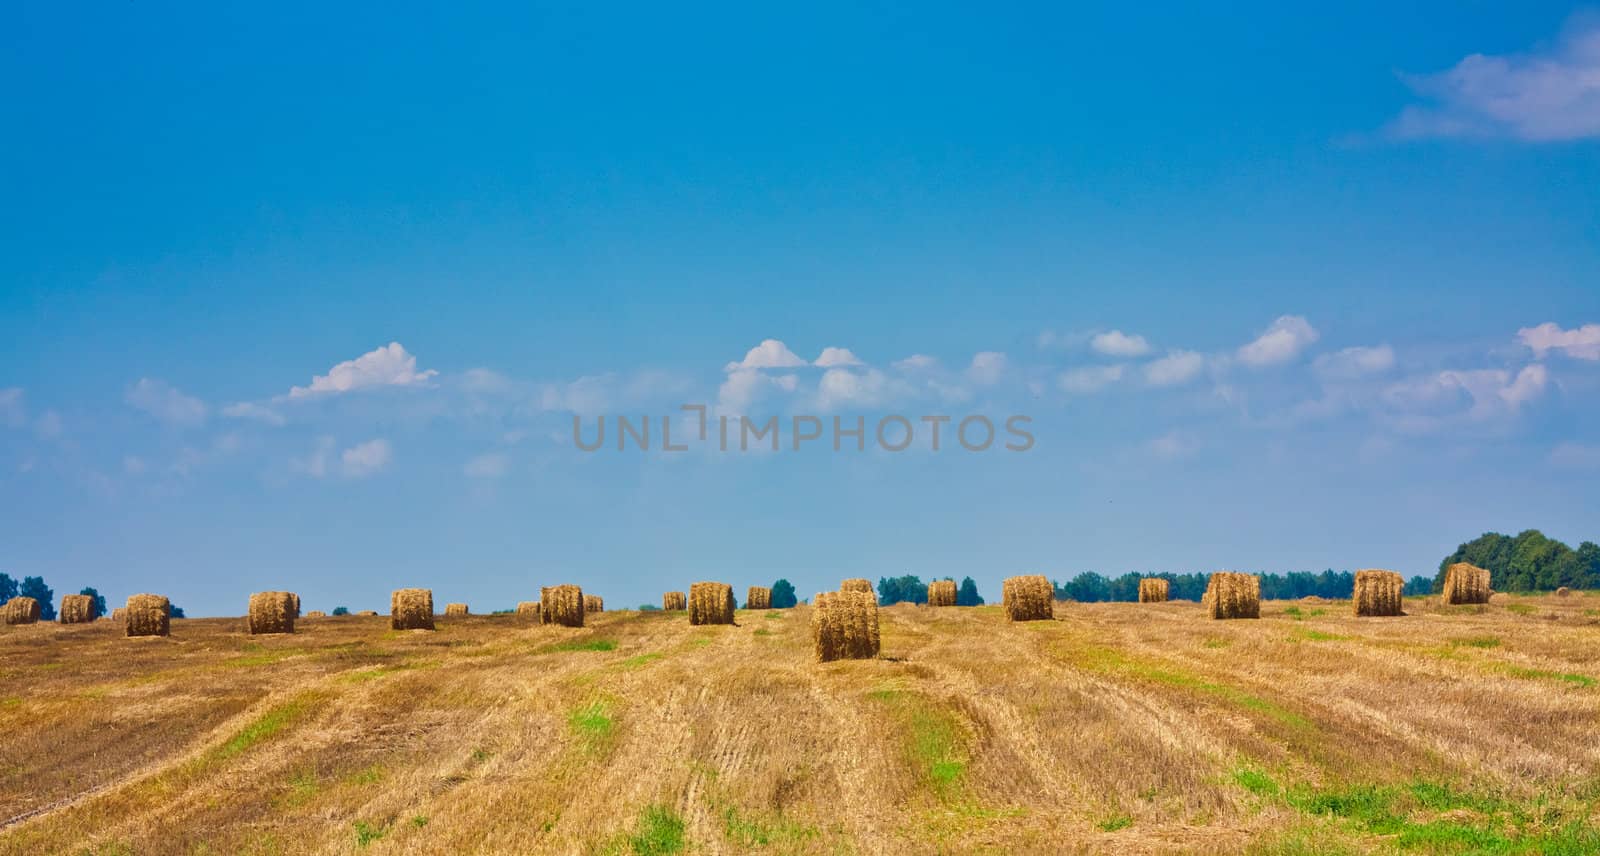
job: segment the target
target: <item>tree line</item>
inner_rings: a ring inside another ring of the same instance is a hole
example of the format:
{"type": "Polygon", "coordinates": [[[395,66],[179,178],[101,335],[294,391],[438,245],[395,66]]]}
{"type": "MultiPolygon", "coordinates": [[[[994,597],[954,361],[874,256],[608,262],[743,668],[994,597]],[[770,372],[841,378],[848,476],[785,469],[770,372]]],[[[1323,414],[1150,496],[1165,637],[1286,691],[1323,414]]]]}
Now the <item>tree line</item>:
{"type": "Polygon", "coordinates": [[[1548,537],[1538,530],[1529,529],[1513,537],[1491,531],[1459,546],[1456,551],[1442,560],[1433,587],[1434,592],[1441,590],[1447,567],[1458,562],[1466,562],[1490,570],[1492,587],[1496,590],[1519,593],[1549,591],[1562,587],[1578,589],[1600,589],[1600,546],[1586,540],[1575,550],[1562,542],[1548,537]]]}
{"type": "MultiPolygon", "coordinates": [[[[41,620],[48,621],[56,620],[58,616],[54,601],[55,593],[40,576],[25,576],[20,583],[5,573],[0,572],[0,605],[18,596],[32,598],[39,602],[41,620]]],[[[105,597],[93,587],[85,587],[77,593],[92,597],[95,605],[95,615],[104,616],[109,614],[105,597]]],[[[174,606],[171,611],[171,618],[185,618],[182,608],[174,606]]]]}

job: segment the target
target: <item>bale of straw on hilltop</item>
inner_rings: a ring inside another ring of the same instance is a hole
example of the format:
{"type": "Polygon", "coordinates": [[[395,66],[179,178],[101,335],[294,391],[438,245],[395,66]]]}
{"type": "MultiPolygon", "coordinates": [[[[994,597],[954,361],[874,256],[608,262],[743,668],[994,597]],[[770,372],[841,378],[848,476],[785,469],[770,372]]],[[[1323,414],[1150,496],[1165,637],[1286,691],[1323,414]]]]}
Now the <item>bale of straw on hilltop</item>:
{"type": "Polygon", "coordinates": [[[1355,616],[1381,617],[1402,615],[1404,579],[1399,573],[1380,569],[1362,569],[1355,572],[1352,600],[1355,616]]]}
{"type": "Polygon", "coordinates": [[[298,619],[301,615],[301,604],[300,599],[297,593],[289,592],[288,594],[290,601],[290,610],[292,617],[298,619]]]}
{"type": "Polygon", "coordinates": [[[127,637],[168,636],[170,632],[171,605],[168,597],[152,594],[136,594],[128,598],[126,606],[123,611],[127,637]]]}
{"type": "Polygon", "coordinates": [[[0,611],[0,619],[7,625],[17,625],[32,624],[39,621],[41,614],[41,607],[38,601],[32,597],[18,596],[10,599],[0,611]]]}
{"type": "Polygon", "coordinates": [[[1258,575],[1223,571],[1214,573],[1210,576],[1204,601],[1211,619],[1232,619],[1259,618],[1260,604],[1260,579],[1258,575]]]}
{"type": "Polygon", "coordinates": [[[816,657],[820,663],[844,659],[870,659],[877,656],[880,650],[879,616],[876,598],[868,592],[841,591],[820,593],[814,598],[811,625],[816,657]]]}
{"type": "Polygon", "coordinates": [[[521,618],[527,619],[536,622],[540,621],[541,604],[537,601],[524,601],[517,604],[516,611],[516,615],[521,618]]]}
{"type": "Polygon", "coordinates": [[[953,580],[935,580],[928,584],[927,602],[929,606],[942,607],[956,605],[957,585],[953,580]]]}
{"type": "Polygon", "coordinates": [[[1166,579],[1157,577],[1158,578],[1142,578],[1139,582],[1138,597],[1140,603],[1157,603],[1169,601],[1170,582],[1166,579]]]}
{"type": "Polygon", "coordinates": [[[765,610],[771,608],[771,587],[751,586],[748,590],[745,608],[752,610],[765,610]]]}
{"type": "Polygon", "coordinates": [[[418,588],[408,588],[393,591],[391,601],[391,629],[396,630],[435,630],[435,621],[432,594],[430,589],[418,588]]]}
{"type": "Polygon", "coordinates": [[[1492,593],[1490,575],[1488,570],[1466,563],[1454,563],[1447,568],[1442,594],[1444,604],[1487,604],[1492,593]]]}
{"type": "Polygon", "coordinates": [[[125,608],[114,608],[109,619],[114,622],[122,622],[125,617],[125,608]]]}
{"type": "Polygon", "coordinates": [[[465,617],[471,614],[468,605],[463,603],[448,603],[445,609],[444,617],[465,617]]]}
{"type": "Polygon", "coordinates": [[[293,633],[297,614],[295,608],[295,596],[288,592],[275,591],[254,593],[249,597],[247,625],[249,634],[268,634],[293,633]]]}
{"type": "Polygon", "coordinates": [[[94,596],[78,594],[64,596],[58,613],[58,621],[63,624],[89,623],[95,621],[98,617],[94,596]]]}
{"type": "Polygon", "coordinates": [[[317,610],[313,610],[305,613],[304,617],[308,619],[315,618],[322,618],[326,617],[326,613],[323,611],[317,610]]]}
{"type": "Polygon", "coordinates": [[[541,620],[543,624],[571,627],[584,627],[585,597],[580,586],[568,584],[541,588],[541,620]]]}
{"type": "Polygon", "coordinates": [[[375,617],[380,614],[374,610],[363,610],[355,613],[356,616],[365,617],[375,617]]]}
{"type": "Polygon", "coordinates": [[[604,604],[603,597],[598,595],[586,594],[583,599],[584,609],[585,613],[600,613],[604,612],[604,604]]]}
{"type": "Polygon", "coordinates": [[[1571,595],[1572,591],[1569,587],[1561,586],[1556,589],[1554,593],[1556,597],[1567,597],[1571,595]]]}
{"type": "Polygon", "coordinates": [[[735,603],[731,585],[717,582],[695,582],[690,587],[688,608],[690,625],[734,624],[735,603]]]}
{"type": "Polygon", "coordinates": [[[1047,578],[1041,575],[1026,575],[1007,578],[1003,581],[1002,593],[1004,606],[1010,621],[1053,620],[1054,588],[1047,578]]]}
{"type": "Polygon", "coordinates": [[[869,580],[861,578],[852,578],[841,581],[839,590],[842,592],[855,592],[874,593],[874,588],[869,580]]]}
{"type": "Polygon", "coordinates": [[[681,611],[686,609],[686,596],[684,592],[671,591],[663,593],[663,610],[668,611],[681,611]]]}

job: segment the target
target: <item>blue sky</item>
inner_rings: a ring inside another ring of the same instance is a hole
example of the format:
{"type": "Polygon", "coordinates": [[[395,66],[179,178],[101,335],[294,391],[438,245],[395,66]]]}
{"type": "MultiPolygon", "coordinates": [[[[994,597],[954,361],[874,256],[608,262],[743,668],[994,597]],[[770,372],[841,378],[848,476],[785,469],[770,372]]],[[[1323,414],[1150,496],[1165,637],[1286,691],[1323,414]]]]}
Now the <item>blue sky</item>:
{"type": "Polygon", "coordinates": [[[0,39],[10,129],[0,145],[0,570],[112,596],[157,590],[195,614],[241,614],[250,591],[292,587],[314,608],[384,608],[391,588],[420,584],[486,612],[570,580],[629,605],[706,578],[743,586],[789,577],[805,596],[852,575],[974,576],[987,596],[1011,573],[1390,568],[1417,575],[1478,532],[1538,527],[1571,543],[1600,536],[1600,13],[1560,3],[1516,7],[1354,4],[1313,12],[1275,4],[1174,8],[857,9],[425,7],[382,10],[107,8],[90,17],[54,4],[24,4],[0,39]],[[752,417],[1030,416],[1029,451],[931,449],[757,453],[577,451],[572,419],[674,414],[685,402],[752,417]]]}

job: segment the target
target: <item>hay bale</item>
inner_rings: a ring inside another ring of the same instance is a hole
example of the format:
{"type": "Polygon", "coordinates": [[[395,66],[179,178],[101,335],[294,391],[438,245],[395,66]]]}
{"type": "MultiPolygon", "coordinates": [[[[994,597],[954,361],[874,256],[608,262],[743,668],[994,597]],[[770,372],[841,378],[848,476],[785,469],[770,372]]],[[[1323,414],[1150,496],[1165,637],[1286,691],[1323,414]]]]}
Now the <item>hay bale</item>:
{"type": "Polygon", "coordinates": [[[1566,597],[1570,596],[1572,592],[1570,588],[1565,586],[1561,586],[1556,589],[1554,593],[1556,597],[1566,597]]]}
{"type": "Polygon", "coordinates": [[[936,580],[928,584],[928,605],[937,607],[952,606],[956,605],[957,585],[953,580],[936,580]]]}
{"type": "Polygon", "coordinates": [[[288,593],[290,600],[290,606],[292,617],[298,619],[301,615],[301,602],[298,593],[288,593]]]}
{"type": "Polygon", "coordinates": [[[682,611],[686,609],[686,595],[682,592],[671,591],[663,594],[663,610],[668,611],[682,611]]]}
{"type": "Polygon", "coordinates": [[[95,599],[91,595],[65,595],[62,600],[58,616],[59,623],[66,624],[89,623],[95,621],[98,617],[95,599]]]}
{"type": "Polygon", "coordinates": [[[1442,594],[1444,604],[1484,604],[1490,602],[1490,571],[1467,563],[1454,563],[1447,568],[1442,594]]]}
{"type": "Polygon", "coordinates": [[[734,624],[735,603],[731,585],[717,582],[695,582],[690,587],[688,609],[690,625],[734,624]]]}
{"type": "Polygon", "coordinates": [[[584,609],[585,613],[600,613],[604,612],[603,596],[593,595],[586,594],[583,599],[584,609]]]}
{"type": "Polygon", "coordinates": [[[855,592],[874,593],[874,588],[869,580],[861,578],[844,579],[840,585],[840,592],[850,591],[855,592]]]}
{"type": "Polygon", "coordinates": [[[571,627],[583,627],[586,602],[581,587],[569,584],[541,588],[541,620],[543,624],[571,627]]]}
{"type": "Polygon", "coordinates": [[[811,624],[815,652],[819,663],[845,659],[870,659],[876,657],[880,650],[879,616],[876,597],[869,592],[843,591],[819,593],[814,597],[811,624]]]}
{"type": "Polygon", "coordinates": [[[375,617],[380,614],[374,610],[363,610],[355,613],[356,616],[367,617],[375,617]]]}
{"type": "Polygon", "coordinates": [[[467,604],[461,603],[450,603],[446,605],[444,616],[453,618],[456,617],[465,617],[469,615],[470,611],[467,604]]]}
{"type": "Polygon", "coordinates": [[[122,622],[125,618],[125,608],[114,608],[110,618],[111,621],[116,622],[122,622]]]}
{"type": "Polygon", "coordinates": [[[17,596],[9,600],[0,611],[0,621],[7,625],[17,625],[32,624],[39,621],[41,613],[41,606],[36,599],[24,596],[17,596]]]}
{"type": "Polygon", "coordinates": [[[322,618],[326,617],[326,612],[318,610],[313,610],[306,613],[304,617],[308,619],[315,618],[322,618]]]}
{"type": "Polygon", "coordinates": [[[170,632],[171,605],[169,599],[164,596],[149,594],[137,594],[128,598],[124,613],[126,633],[127,637],[168,636],[170,632]]]}
{"type": "Polygon", "coordinates": [[[1380,569],[1364,569],[1356,571],[1352,598],[1354,614],[1359,617],[1366,617],[1403,616],[1402,606],[1404,579],[1399,573],[1380,569]]]}
{"type": "Polygon", "coordinates": [[[771,587],[751,586],[748,590],[745,608],[751,610],[766,610],[771,608],[771,587]]]}
{"type": "Polygon", "coordinates": [[[1214,573],[1210,577],[1203,601],[1211,619],[1259,619],[1260,601],[1260,579],[1258,575],[1223,571],[1214,573]]]}
{"type": "Polygon", "coordinates": [[[1053,619],[1054,587],[1047,578],[1041,575],[1028,575],[1006,578],[1003,582],[1003,603],[1009,619],[1015,621],[1048,620],[1053,619]]]}
{"type": "Polygon", "coordinates": [[[266,634],[293,633],[297,612],[295,608],[296,597],[291,592],[257,592],[250,596],[248,604],[248,632],[253,635],[266,634]]]}
{"type": "Polygon", "coordinates": [[[1170,582],[1163,578],[1142,578],[1139,582],[1138,596],[1140,603],[1156,603],[1165,602],[1169,600],[1170,582]]]}
{"type": "Polygon", "coordinates": [[[391,600],[391,629],[396,630],[435,630],[432,594],[430,589],[416,588],[394,590],[391,600]]]}
{"type": "Polygon", "coordinates": [[[517,603],[516,611],[516,615],[520,618],[526,619],[536,623],[540,621],[541,604],[537,601],[526,601],[517,603]]]}

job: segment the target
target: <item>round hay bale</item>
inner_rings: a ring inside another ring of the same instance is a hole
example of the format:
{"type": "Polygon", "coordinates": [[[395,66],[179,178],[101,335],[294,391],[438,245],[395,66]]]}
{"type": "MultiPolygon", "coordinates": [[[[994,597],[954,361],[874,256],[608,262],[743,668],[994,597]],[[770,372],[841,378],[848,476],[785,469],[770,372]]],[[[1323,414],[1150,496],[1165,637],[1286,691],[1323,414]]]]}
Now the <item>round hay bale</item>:
{"type": "Polygon", "coordinates": [[[251,594],[248,604],[248,632],[253,635],[267,634],[293,633],[297,613],[295,609],[295,596],[288,592],[275,591],[251,594]]]}
{"type": "Polygon", "coordinates": [[[60,623],[67,624],[89,623],[95,621],[98,617],[94,596],[78,594],[64,596],[57,616],[60,623]]]}
{"type": "Polygon", "coordinates": [[[1010,621],[1053,620],[1054,587],[1046,577],[1041,575],[1026,575],[1007,578],[1003,581],[1003,604],[1010,621]]]}
{"type": "Polygon", "coordinates": [[[673,591],[664,593],[663,598],[663,610],[668,611],[682,611],[686,609],[686,595],[682,592],[673,591]]]}
{"type": "Polygon", "coordinates": [[[1441,595],[1444,604],[1484,604],[1490,602],[1491,588],[1490,571],[1467,563],[1456,563],[1448,566],[1441,595]]]}
{"type": "Polygon", "coordinates": [[[1156,603],[1165,602],[1169,600],[1170,582],[1163,578],[1142,578],[1139,582],[1138,596],[1140,603],[1156,603]]]}
{"type": "Polygon", "coordinates": [[[1354,613],[1358,617],[1389,617],[1402,615],[1404,579],[1399,573],[1380,569],[1362,569],[1355,572],[1352,600],[1354,613]]]}
{"type": "Polygon", "coordinates": [[[688,610],[690,625],[734,624],[735,601],[730,584],[715,582],[695,582],[690,586],[688,610]]]}
{"type": "Polygon", "coordinates": [[[541,605],[539,601],[526,601],[517,603],[516,612],[517,616],[534,622],[539,622],[541,605]]]}
{"type": "Polygon", "coordinates": [[[1572,591],[1569,587],[1561,586],[1556,589],[1554,593],[1556,597],[1567,597],[1571,595],[1572,591]]]}
{"type": "Polygon", "coordinates": [[[170,632],[171,605],[168,597],[151,594],[136,594],[128,598],[124,613],[126,636],[133,637],[168,636],[170,632]]]}
{"type": "Polygon", "coordinates": [[[297,593],[289,592],[288,595],[290,599],[290,610],[293,617],[297,619],[301,616],[301,604],[300,599],[297,593]]]}
{"type": "Polygon", "coordinates": [[[17,625],[34,624],[40,620],[41,612],[41,607],[38,601],[32,597],[18,596],[9,600],[0,611],[0,619],[7,625],[17,625]]]}
{"type": "Polygon", "coordinates": [[[952,606],[956,605],[957,585],[953,580],[937,580],[928,583],[928,597],[927,602],[929,606],[940,607],[952,606]]]}
{"type": "Polygon", "coordinates": [[[313,610],[306,613],[304,617],[308,619],[317,618],[322,618],[326,617],[326,612],[318,610],[313,610]]]}
{"type": "Polygon", "coordinates": [[[1211,574],[1203,601],[1211,619],[1259,619],[1260,601],[1260,580],[1259,575],[1222,571],[1211,574]]]}
{"type": "Polygon", "coordinates": [[[374,610],[363,610],[355,613],[356,616],[367,617],[375,617],[380,614],[374,610]]]}
{"type": "Polygon", "coordinates": [[[877,600],[871,593],[852,591],[818,593],[814,598],[811,624],[815,653],[819,663],[845,659],[872,659],[880,652],[879,618],[877,600]]]}
{"type": "Polygon", "coordinates": [[[110,617],[110,620],[114,622],[120,622],[124,621],[125,615],[125,608],[114,608],[110,617]]]}
{"type": "Polygon", "coordinates": [[[471,614],[467,604],[461,603],[448,603],[445,609],[444,617],[466,617],[471,614]]]}
{"type": "Polygon", "coordinates": [[[541,619],[543,624],[571,627],[583,627],[586,603],[582,588],[576,585],[568,584],[541,588],[541,619]]]}
{"type": "Polygon", "coordinates": [[[604,612],[604,606],[603,597],[596,595],[585,594],[583,603],[585,613],[600,613],[604,612]]]}
{"type": "Polygon", "coordinates": [[[752,586],[748,588],[745,608],[751,610],[765,610],[771,608],[771,591],[770,587],[752,586]]]}
{"type": "Polygon", "coordinates": [[[435,630],[433,601],[431,589],[415,588],[395,590],[391,598],[391,629],[396,630],[435,630]]]}
{"type": "Polygon", "coordinates": [[[871,594],[874,593],[874,588],[869,580],[861,578],[850,578],[842,581],[840,585],[840,591],[847,591],[862,592],[871,594]]]}

